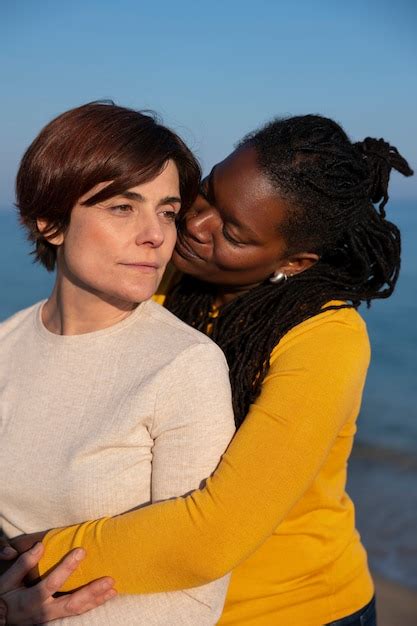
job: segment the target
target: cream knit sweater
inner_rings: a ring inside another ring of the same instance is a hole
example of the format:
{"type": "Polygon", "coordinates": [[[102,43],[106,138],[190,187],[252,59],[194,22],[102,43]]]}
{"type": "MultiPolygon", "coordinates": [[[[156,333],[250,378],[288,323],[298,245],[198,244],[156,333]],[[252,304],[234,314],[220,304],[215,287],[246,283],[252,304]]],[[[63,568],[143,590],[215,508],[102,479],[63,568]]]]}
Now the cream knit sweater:
{"type": "MultiPolygon", "coordinates": [[[[208,338],[184,324],[155,302],[148,301],[139,305],[129,317],[109,328],[81,335],[63,336],[52,334],[42,324],[40,303],[15,315],[0,325],[0,433],[2,451],[0,461],[0,526],[8,536],[61,526],[106,515],[113,515],[152,502],[184,494],[196,488],[214,470],[234,431],[231,398],[226,362],[220,349],[208,338]]],[[[221,614],[228,581],[227,577],[205,586],[185,591],[138,596],[120,596],[87,614],[54,622],[59,624],[84,625],[208,626],[214,624],[221,614]]]]}

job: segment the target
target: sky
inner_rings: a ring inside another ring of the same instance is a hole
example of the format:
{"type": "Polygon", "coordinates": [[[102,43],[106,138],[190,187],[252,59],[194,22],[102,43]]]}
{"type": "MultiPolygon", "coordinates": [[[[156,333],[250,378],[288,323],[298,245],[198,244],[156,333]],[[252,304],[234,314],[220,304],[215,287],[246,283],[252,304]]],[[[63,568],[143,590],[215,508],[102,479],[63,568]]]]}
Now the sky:
{"type": "MultiPolygon", "coordinates": [[[[160,0],[156,2],[133,0],[0,0],[0,207],[10,207],[14,199],[14,177],[23,152],[44,125],[62,111],[92,100],[111,99],[118,104],[138,109],[151,109],[157,112],[165,123],[181,135],[198,156],[205,171],[228,154],[241,137],[274,116],[319,112],[338,120],[355,141],[368,136],[383,137],[399,148],[413,167],[417,169],[417,3],[412,0],[289,1],[285,0],[212,0],[204,3],[197,0],[160,0]]],[[[417,175],[412,180],[392,175],[391,198],[417,198],[417,175]]]]}

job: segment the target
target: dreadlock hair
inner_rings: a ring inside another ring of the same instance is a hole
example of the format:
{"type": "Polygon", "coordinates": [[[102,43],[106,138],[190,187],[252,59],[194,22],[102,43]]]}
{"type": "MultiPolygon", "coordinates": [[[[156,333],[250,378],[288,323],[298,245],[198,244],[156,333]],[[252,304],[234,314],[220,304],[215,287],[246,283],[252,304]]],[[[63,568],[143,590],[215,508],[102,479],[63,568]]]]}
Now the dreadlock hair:
{"type": "Polygon", "coordinates": [[[273,348],[290,329],[324,310],[347,307],[357,308],[363,300],[369,305],[374,298],[386,298],[392,294],[399,274],[401,242],[398,228],[386,219],[385,206],[388,200],[388,186],[391,169],[395,169],[407,177],[414,173],[399,152],[382,139],[366,138],[363,142],[352,143],[339,125],[330,119],[315,114],[274,120],[259,130],[249,134],[238,144],[238,148],[249,146],[255,147],[260,168],[277,190],[277,195],[287,201],[288,216],[280,231],[286,241],[288,254],[304,251],[315,252],[320,258],[312,267],[279,284],[273,284],[267,280],[221,308],[216,318],[211,314],[216,287],[185,276],[167,299],[166,306],[186,323],[209,334],[225,353],[229,365],[236,425],[240,426],[250,406],[260,393],[262,383],[269,368],[269,358],[273,348]],[[344,304],[324,306],[332,300],[342,300],[344,304]]]}

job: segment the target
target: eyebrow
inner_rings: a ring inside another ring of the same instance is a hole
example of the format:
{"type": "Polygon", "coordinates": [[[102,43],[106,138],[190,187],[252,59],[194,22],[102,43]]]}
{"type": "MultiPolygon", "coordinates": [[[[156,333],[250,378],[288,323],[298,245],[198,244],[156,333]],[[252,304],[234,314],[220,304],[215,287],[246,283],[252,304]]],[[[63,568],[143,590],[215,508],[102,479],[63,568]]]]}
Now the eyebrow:
{"type": "MultiPolygon", "coordinates": [[[[245,243],[255,243],[258,241],[259,235],[253,230],[248,226],[241,223],[232,216],[227,214],[222,207],[223,213],[226,213],[226,221],[244,232],[243,233],[244,237],[248,236],[252,240],[245,243]]],[[[214,166],[207,177],[208,181],[208,193],[206,198],[208,201],[213,200],[215,203],[214,183],[213,185],[214,173],[217,166],[214,166]]]]}
{"type": "MultiPolygon", "coordinates": [[[[122,192],[119,196],[131,200],[135,200],[141,202],[145,202],[146,198],[142,194],[135,192],[129,191],[122,192]]],[[[177,196],[167,196],[159,199],[158,205],[162,205],[176,203],[181,203],[181,198],[177,196]]]]}

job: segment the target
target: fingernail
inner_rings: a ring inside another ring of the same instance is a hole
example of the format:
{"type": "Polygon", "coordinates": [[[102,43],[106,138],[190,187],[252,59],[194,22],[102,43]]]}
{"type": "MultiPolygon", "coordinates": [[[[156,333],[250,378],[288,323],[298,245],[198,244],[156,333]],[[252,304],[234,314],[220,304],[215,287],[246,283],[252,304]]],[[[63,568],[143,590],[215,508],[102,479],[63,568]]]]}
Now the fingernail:
{"type": "Polygon", "coordinates": [[[29,552],[34,555],[38,553],[41,548],[42,544],[40,542],[36,542],[29,551],[29,552]]]}
{"type": "Polygon", "coordinates": [[[104,600],[109,600],[117,595],[117,591],[113,589],[112,589],[103,596],[104,600]]]}
{"type": "Polygon", "coordinates": [[[80,561],[84,558],[85,554],[84,550],[80,548],[79,548],[75,550],[73,554],[75,559],[78,561],[80,561]]]}
{"type": "Polygon", "coordinates": [[[15,549],[10,546],[6,546],[0,549],[0,554],[7,557],[14,557],[18,555],[18,553],[15,549]]]}
{"type": "Polygon", "coordinates": [[[103,581],[100,586],[102,591],[104,591],[111,588],[113,586],[113,582],[111,581],[103,581]]]}

